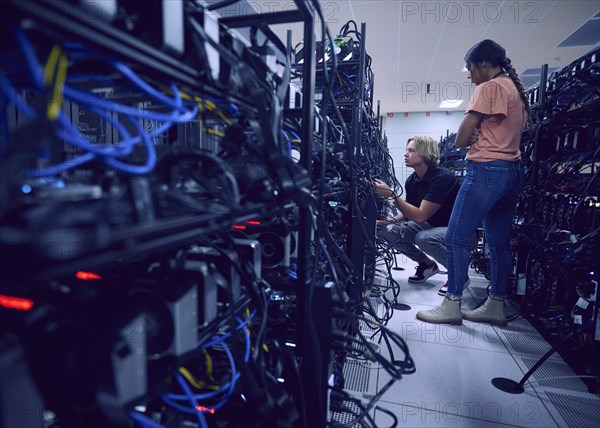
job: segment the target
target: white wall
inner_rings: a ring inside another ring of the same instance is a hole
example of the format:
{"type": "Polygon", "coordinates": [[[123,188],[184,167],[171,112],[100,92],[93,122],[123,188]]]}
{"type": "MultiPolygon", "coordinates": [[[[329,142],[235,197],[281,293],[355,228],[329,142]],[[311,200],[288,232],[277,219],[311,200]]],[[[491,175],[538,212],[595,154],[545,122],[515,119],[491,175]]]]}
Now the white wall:
{"type": "Polygon", "coordinates": [[[464,115],[464,111],[450,111],[446,112],[424,112],[394,113],[392,117],[388,117],[384,118],[383,128],[388,140],[388,148],[394,162],[395,172],[397,180],[403,185],[406,179],[414,170],[411,168],[406,168],[404,164],[404,156],[407,140],[411,137],[419,135],[432,137],[439,142],[441,138],[446,137],[447,133],[456,133],[464,115]]]}

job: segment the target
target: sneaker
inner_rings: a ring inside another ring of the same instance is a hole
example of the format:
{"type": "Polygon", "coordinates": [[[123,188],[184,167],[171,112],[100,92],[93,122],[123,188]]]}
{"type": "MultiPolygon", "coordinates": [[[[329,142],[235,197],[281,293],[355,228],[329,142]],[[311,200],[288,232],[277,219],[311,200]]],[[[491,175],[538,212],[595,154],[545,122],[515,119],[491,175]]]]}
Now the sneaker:
{"type": "Polygon", "coordinates": [[[423,282],[430,277],[438,273],[439,269],[436,263],[434,262],[430,265],[426,265],[428,264],[421,263],[416,267],[416,271],[415,275],[409,277],[408,280],[409,282],[418,283],[423,282]]]}
{"type": "Polygon", "coordinates": [[[448,282],[447,282],[439,289],[437,294],[441,296],[446,296],[448,288],[448,282]]]}
{"type": "MultiPolygon", "coordinates": [[[[447,294],[448,286],[448,282],[446,282],[440,289],[438,292],[438,295],[443,296],[444,296],[447,294]]],[[[470,279],[468,276],[467,279],[464,285],[463,291],[467,288],[470,283],[470,279]]]]}

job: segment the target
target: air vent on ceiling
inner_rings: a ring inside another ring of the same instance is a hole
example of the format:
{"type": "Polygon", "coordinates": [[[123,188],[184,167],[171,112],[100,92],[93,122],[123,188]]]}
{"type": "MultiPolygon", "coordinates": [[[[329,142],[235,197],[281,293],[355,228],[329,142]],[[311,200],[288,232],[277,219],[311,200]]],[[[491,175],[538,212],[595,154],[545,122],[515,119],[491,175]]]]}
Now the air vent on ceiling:
{"type": "MultiPolygon", "coordinates": [[[[540,82],[541,74],[541,68],[530,68],[525,70],[519,75],[522,83],[525,88],[529,88],[535,86],[540,82]]],[[[558,69],[555,67],[548,67],[548,77],[554,71],[558,69]]]]}
{"type": "Polygon", "coordinates": [[[600,13],[598,13],[593,17],[591,18],[560,43],[556,47],[565,47],[588,46],[594,45],[600,42],[600,13]]]}
{"type": "Polygon", "coordinates": [[[521,84],[522,82],[524,89],[528,89],[535,86],[536,85],[540,82],[540,77],[527,76],[525,77],[521,77],[521,84]]]}
{"type": "MultiPolygon", "coordinates": [[[[539,78],[541,75],[541,68],[530,68],[521,72],[520,76],[534,76],[539,78]]],[[[548,75],[549,75],[558,68],[554,67],[549,67],[548,70],[548,75]]]]}

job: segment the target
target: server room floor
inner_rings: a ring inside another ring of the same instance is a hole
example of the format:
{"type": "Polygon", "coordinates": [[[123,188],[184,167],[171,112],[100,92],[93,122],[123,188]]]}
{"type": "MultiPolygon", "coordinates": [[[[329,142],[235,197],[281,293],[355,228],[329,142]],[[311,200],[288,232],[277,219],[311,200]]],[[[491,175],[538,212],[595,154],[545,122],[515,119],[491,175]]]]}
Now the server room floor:
{"type": "MultiPolygon", "coordinates": [[[[526,319],[520,316],[503,328],[466,321],[460,326],[426,324],[416,319],[416,312],[438,305],[444,299],[436,293],[446,281],[448,275],[440,273],[419,284],[408,283],[407,278],[414,273],[415,263],[402,256],[396,256],[403,271],[393,270],[393,277],[402,287],[397,301],[410,306],[410,311],[395,310],[387,327],[403,336],[415,363],[416,372],[396,381],[376,404],[397,416],[399,426],[426,427],[600,427],[600,396],[589,392],[586,386],[558,354],[554,353],[529,379],[523,394],[509,394],[496,389],[490,381],[496,377],[505,377],[519,382],[523,376],[551,347],[526,319]]],[[[375,393],[390,380],[390,375],[373,363],[346,364],[346,386],[350,393],[354,387],[357,395],[370,395],[375,393]]],[[[464,294],[462,306],[470,310],[485,298],[488,282],[485,277],[470,270],[471,285],[464,294]]],[[[375,424],[381,428],[393,426],[393,418],[383,412],[374,410],[375,424]]],[[[515,314],[516,309],[508,306],[507,315],[515,314]]],[[[398,358],[399,350],[392,348],[398,358]]],[[[377,269],[385,270],[383,265],[377,269]]],[[[383,346],[382,353],[387,354],[383,346]]]]}

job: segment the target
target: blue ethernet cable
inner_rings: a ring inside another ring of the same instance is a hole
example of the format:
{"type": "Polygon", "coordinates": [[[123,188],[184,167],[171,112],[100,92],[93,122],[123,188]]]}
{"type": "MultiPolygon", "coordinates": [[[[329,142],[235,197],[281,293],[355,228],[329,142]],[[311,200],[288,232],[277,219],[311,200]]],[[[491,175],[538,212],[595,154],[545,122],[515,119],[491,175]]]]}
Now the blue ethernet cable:
{"type": "Polygon", "coordinates": [[[8,79],[3,75],[5,74],[0,74],[0,89],[8,100],[21,112],[28,118],[32,119],[36,117],[36,111],[31,107],[17,95],[17,92],[8,79]]]}
{"type": "MultiPolygon", "coordinates": [[[[251,349],[251,344],[250,335],[247,329],[248,328],[243,328],[243,331],[245,335],[246,342],[246,346],[244,360],[245,363],[248,363],[250,357],[251,349]]],[[[236,317],[236,320],[238,320],[238,322],[246,324],[246,322],[243,322],[240,317],[236,317]]]]}
{"type": "Polygon", "coordinates": [[[142,129],[140,124],[136,121],[132,121],[134,125],[137,129],[141,136],[144,144],[146,146],[148,155],[145,165],[133,165],[125,163],[113,157],[107,157],[103,159],[103,162],[116,169],[133,175],[141,175],[146,174],[154,168],[157,160],[156,153],[148,134],[142,129]]]}
{"type": "Polygon", "coordinates": [[[19,44],[23,52],[28,65],[28,69],[31,75],[32,81],[37,88],[41,90],[44,86],[43,69],[38,60],[34,50],[26,35],[18,26],[14,26],[13,31],[19,44]]]}
{"type": "MultiPolygon", "coordinates": [[[[226,393],[219,403],[218,403],[210,408],[216,410],[221,408],[225,405],[232,394],[235,387],[236,383],[240,376],[236,369],[235,362],[232,354],[228,346],[223,342],[221,344],[226,353],[230,363],[231,369],[231,380],[223,385],[219,390],[211,392],[198,394],[192,394],[196,400],[204,400],[216,397],[225,391],[226,393]]],[[[176,394],[163,394],[162,399],[168,404],[179,410],[191,413],[195,411],[187,407],[178,404],[173,400],[189,400],[188,395],[176,394]]]]}
{"type": "MultiPolygon", "coordinates": [[[[152,143],[149,137],[165,131],[175,122],[191,120],[197,113],[197,105],[193,106],[192,110],[185,110],[178,90],[175,85],[171,85],[174,95],[173,100],[155,90],[141,79],[131,69],[117,61],[111,61],[111,64],[131,81],[152,97],[176,109],[171,115],[154,114],[144,111],[126,107],[71,88],[65,85],[63,92],[64,96],[92,109],[98,114],[110,121],[126,139],[117,145],[110,147],[103,147],[91,144],[79,135],[70,123],[59,113],[58,121],[64,129],[58,131],[57,135],[75,146],[83,149],[89,152],[69,160],[42,170],[30,171],[29,176],[34,177],[42,177],[57,174],[95,159],[99,159],[110,166],[130,174],[144,174],[152,170],[156,162],[156,154],[152,143]],[[132,165],[121,162],[116,158],[125,156],[131,153],[134,145],[142,141],[148,150],[148,158],[145,165],[132,165]],[[134,124],[140,135],[133,139],[125,128],[110,116],[105,114],[102,109],[116,111],[125,115],[134,124]],[[156,129],[149,135],[139,125],[135,117],[145,117],[164,122],[162,126],[156,129]]],[[[14,32],[24,54],[34,84],[38,89],[42,90],[44,86],[43,69],[39,62],[32,46],[22,30],[15,26],[14,32]]],[[[35,111],[18,97],[9,81],[4,76],[0,75],[2,90],[14,105],[26,115],[32,118],[36,116],[35,111]]],[[[82,53],[82,45],[75,43],[65,45],[75,52],[75,56],[82,53]]]]}
{"type": "Polygon", "coordinates": [[[156,422],[155,421],[140,413],[132,410],[129,414],[130,418],[134,420],[142,428],[165,428],[165,426],[156,422]]]}
{"type": "Polygon", "coordinates": [[[175,101],[153,88],[138,76],[124,64],[118,61],[110,61],[111,64],[126,77],[149,95],[166,105],[182,111],[183,107],[180,101],[180,96],[177,88],[172,88],[174,93],[175,101]]]}
{"type": "MultiPolygon", "coordinates": [[[[230,381],[221,386],[219,390],[211,392],[192,395],[196,400],[203,400],[216,397],[227,390],[227,392],[220,402],[210,408],[217,410],[224,406],[233,392],[236,383],[240,376],[236,369],[235,362],[229,348],[223,341],[231,335],[225,335],[215,339],[207,344],[203,345],[202,349],[212,346],[217,343],[221,344],[226,353],[230,363],[232,373],[232,377],[230,381]]],[[[163,394],[162,399],[169,405],[179,410],[192,414],[195,410],[190,409],[175,402],[174,400],[187,400],[190,396],[178,394],[163,394]]],[[[253,310],[249,317],[245,320],[236,317],[239,322],[237,329],[244,329],[246,336],[246,349],[245,362],[249,362],[250,352],[250,336],[245,327],[254,316],[257,310],[253,310]]]]}
{"type": "Polygon", "coordinates": [[[63,89],[63,93],[65,97],[82,105],[99,107],[119,113],[152,120],[184,122],[194,119],[198,111],[197,105],[194,104],[192,109],[188,110],[184,113],[177,116],[151,112],[148,111],[126,106],[98,97],[86,92],[80,91],[65,84],[63,89]]]}
{"type": "Polygon", "coordinates": [[[208,425],[204,416],[203,411],[198,407],[200,407],[196,399],[188,385],[181,375],[177,372],[176,378],[192,405],[194,409],[194,413],[197,417],[199,423],[202,428],[208,428],[208,425]]]}

